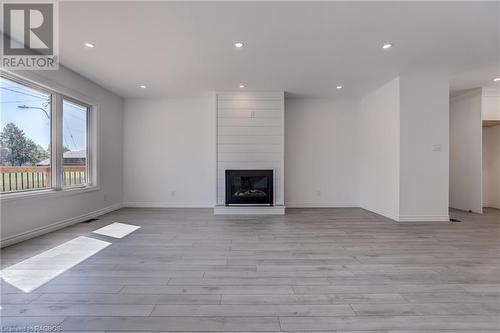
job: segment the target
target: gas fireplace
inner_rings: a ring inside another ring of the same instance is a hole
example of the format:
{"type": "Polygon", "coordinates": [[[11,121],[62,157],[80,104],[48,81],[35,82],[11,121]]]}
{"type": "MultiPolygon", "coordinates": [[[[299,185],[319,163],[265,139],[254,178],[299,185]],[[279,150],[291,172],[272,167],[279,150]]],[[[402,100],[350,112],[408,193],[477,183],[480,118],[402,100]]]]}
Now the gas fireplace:
{"type": "Polygon", "coordinates": [[[225,170],[225,180],[226,186],[225,205],[273,205],[273,170],[225,170]]]}

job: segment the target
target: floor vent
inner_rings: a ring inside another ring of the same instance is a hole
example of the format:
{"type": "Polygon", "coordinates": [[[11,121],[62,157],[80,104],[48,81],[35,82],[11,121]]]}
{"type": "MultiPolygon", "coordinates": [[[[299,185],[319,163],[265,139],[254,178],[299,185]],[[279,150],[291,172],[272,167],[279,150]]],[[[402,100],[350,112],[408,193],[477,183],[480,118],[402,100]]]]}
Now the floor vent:
{"type": "Polygon", "coordinates": [[[91,219],[81,222],[83,223],[90,223],[98,220],[98,218],[91,218],[91,219]]]}
{"type": "Polygon", "coordinates": [[[463,222],[457,219],[452,218],[451,217],[450,222],[463,222]]]}

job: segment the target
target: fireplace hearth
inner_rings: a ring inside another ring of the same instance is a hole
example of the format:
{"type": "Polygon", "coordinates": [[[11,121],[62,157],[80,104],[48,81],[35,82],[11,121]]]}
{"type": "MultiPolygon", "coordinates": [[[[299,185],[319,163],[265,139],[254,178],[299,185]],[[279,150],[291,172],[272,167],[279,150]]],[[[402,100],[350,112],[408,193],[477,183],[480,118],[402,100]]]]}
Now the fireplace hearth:
{"type": "Polygon", "coordinates": [[[225,205],[264,205],[273,206],[273,170],[225,170],[226,193],[225,200],[225,205]]]}

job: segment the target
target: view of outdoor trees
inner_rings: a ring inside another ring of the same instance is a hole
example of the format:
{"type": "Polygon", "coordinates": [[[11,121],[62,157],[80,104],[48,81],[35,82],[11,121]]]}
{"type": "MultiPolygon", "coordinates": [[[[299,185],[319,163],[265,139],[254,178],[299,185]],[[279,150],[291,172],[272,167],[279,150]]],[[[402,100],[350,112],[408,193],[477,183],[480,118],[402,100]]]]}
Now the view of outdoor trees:
{"type": "Polygon", "coordinates": [[[50,153],[32,140],[26,137],[26,133],[13,123],[8,123],[3,129],[0,135],[0,164],[3,165],[13,166],[32,165],[36,165],[37,163],[50,157],[50,153]]]}

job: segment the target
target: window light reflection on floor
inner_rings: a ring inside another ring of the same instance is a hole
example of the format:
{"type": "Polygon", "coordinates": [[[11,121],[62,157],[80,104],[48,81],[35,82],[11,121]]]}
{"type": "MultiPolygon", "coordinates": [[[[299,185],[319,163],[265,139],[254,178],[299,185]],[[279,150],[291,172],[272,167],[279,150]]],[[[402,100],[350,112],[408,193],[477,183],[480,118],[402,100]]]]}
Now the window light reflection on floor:
{"type": "Polygon", "coordinates": [[[140,226],[130,225],[131,224],[117,223],[115,222],[92,232],[98,234],[115,238],[122,238],[140,228],[140,226]]]}
{"type": "Polygon", "coordinates": [[[82,236],[80,236],[58,246],[18,263],[6,268],[1,271],[1,276],[4,281],[17,288],[27,293],[31,292],[69,269],[102,250],[112,243],[100,240],[82,236]]]}

